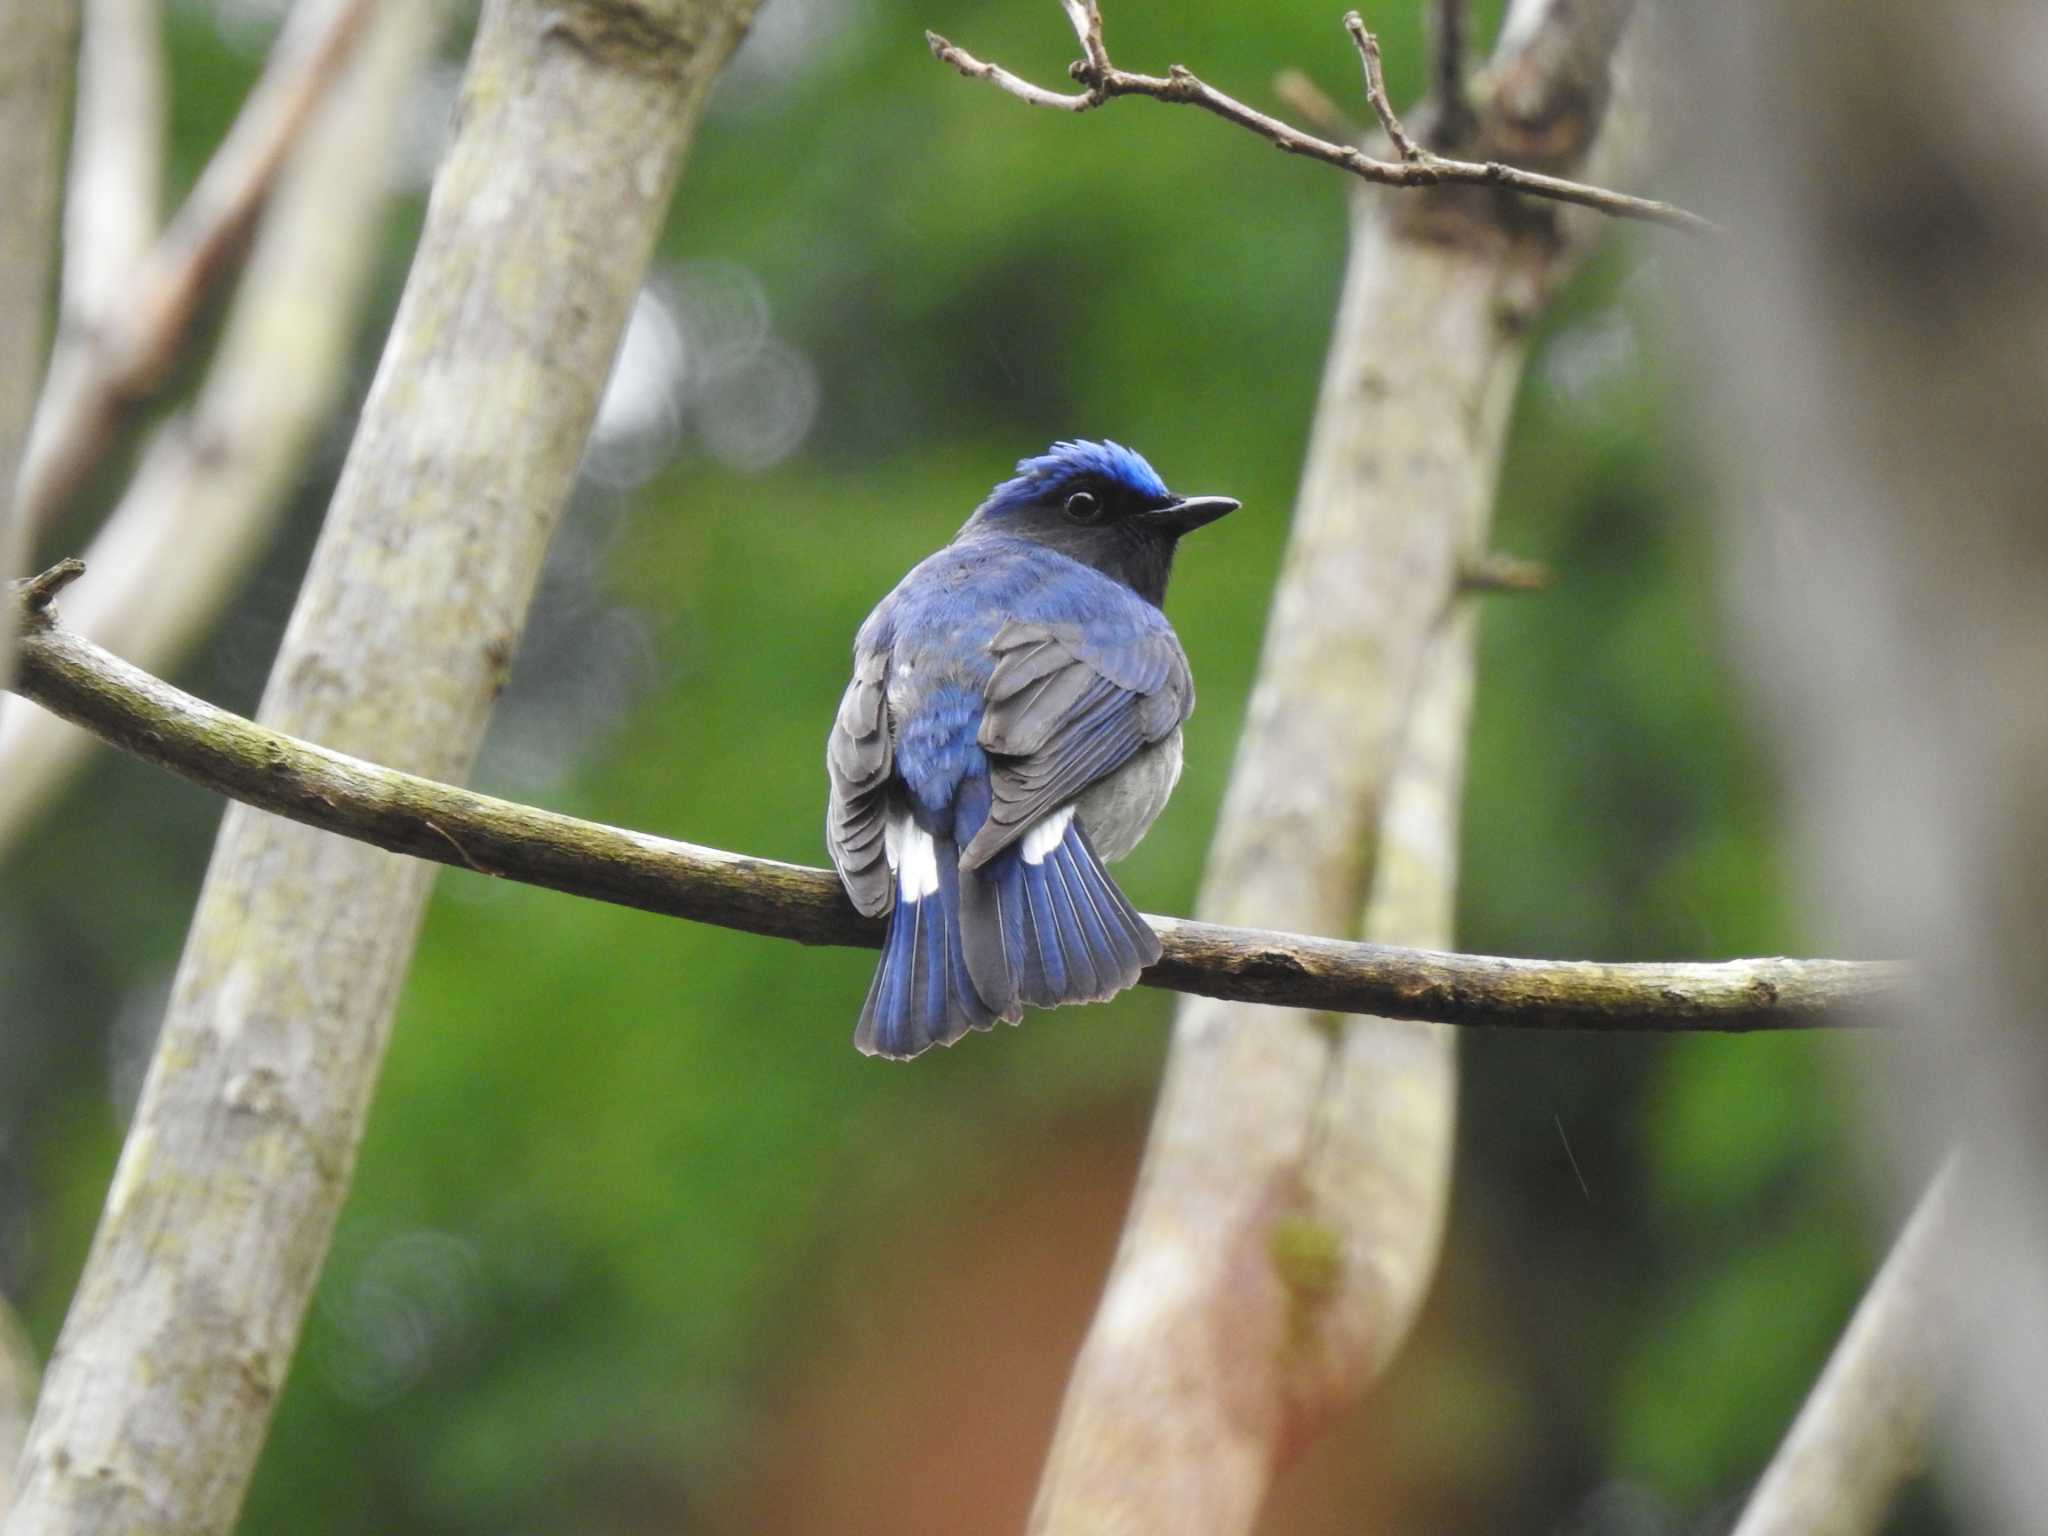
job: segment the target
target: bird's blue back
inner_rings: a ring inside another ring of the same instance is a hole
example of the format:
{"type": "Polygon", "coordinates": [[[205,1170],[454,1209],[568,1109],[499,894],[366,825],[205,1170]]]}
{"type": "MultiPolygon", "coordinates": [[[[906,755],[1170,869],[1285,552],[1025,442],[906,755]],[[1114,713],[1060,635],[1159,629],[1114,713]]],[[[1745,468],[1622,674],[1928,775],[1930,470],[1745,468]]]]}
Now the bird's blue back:
{"type": "Polygon", "coordinates": [[[1139,668],[1141,643],[1172,632],[1162,611],[1120,583],[1042,544],[993,532],[973,531],[921,562],[873,612],[857,638],[857,649],[892,652],[891,695],[896,721],[895,766],[928,827],[967,845],[981,826],[989,807],[988,762],[978,741],[986,689],[996,664],[991,645],[1000,628],[1013,621],[1076,626],[1105,656],[1139,668]]]}

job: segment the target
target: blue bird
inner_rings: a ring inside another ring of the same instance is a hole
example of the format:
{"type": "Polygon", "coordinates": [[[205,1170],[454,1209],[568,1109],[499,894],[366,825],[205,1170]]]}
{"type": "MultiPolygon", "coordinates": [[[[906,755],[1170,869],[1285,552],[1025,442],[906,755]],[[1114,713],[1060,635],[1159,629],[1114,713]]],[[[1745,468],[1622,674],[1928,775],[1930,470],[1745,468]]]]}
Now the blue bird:
{"type": "Polygon", "coordinates": [[[850,899],[863,914],[890,917],[883,953],[854,1034],[861,1052],[903,1060],[1034,1007],[1107,999],[1129,987],[1161,953],[1157,939],[1102,867],[1131,851],[1163,808],[1181,772],[1181,727],[1195,704],[1189,662],[1161,607],[1178,538],[1238,508],[1229,497],[1176,497],[1141,455],[1111,442],[1066,441],[1018,464],[944,548],[921,563],[876,607],[855,638],[853,676],[828,739],[828,847],[850,899]]]}

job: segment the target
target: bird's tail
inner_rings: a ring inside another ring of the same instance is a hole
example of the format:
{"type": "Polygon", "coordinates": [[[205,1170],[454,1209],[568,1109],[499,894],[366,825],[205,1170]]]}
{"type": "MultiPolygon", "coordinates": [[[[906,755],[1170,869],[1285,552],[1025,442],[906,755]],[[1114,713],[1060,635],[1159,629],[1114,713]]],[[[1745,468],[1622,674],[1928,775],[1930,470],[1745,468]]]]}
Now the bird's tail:
{"type": "Polygon", "coordinates": [[[980,869],[963,877],[961,890],[963,954],[976,991],[995,1014],[1015,1018],[1021,1004],[1042,1007],[1109,999],[1134,984],[1144,968],[1159,959],[1162,950],[1155,935],[1109,877],[1070,808],[1047,819],[980,869]]]}
{"type": "Polygon", "coordinates": [[[864,1054],[907,1061],[933,1045],[950,1045],[970,1029],[988,1030],[998,1015],[978,995],[964,959],[960,907],[961,878],[955,844],[905,825],[900,834],[899,888],[879,963],[856,1028],[854,1044],[864,1054]]]}

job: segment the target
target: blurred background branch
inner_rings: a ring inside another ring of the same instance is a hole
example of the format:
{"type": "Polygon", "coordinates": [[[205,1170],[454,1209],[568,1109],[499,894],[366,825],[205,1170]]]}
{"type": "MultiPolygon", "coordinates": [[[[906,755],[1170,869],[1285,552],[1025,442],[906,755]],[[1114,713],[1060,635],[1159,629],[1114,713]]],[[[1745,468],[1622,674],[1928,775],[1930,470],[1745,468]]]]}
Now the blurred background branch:
{"type": "MultiPolygon", "coordinates": [[[[175,218],[131,269],[140,167],[113,174],[111,150],[132,157],[143,126],[110,118],[148,105],[114,99],[94,80],[93,128],[81,150],[107,159],[74,159],[74,171],[86,181],[86,198],[73,204],[85,245],[67,263],[66,277],[84,282],[86,291],[65,299],[65,322],[36,413],[16,487],[17,514],[32,540],[52,528],[89,472],[100,463],[129,411],[157,387],[178,357],[202,301],[237,255],[295,141],[337,75],[373,0],[306,0],[293,7],[261,80],[175,218]],[[122,221],[115,244],[101,246],[117,217],[122,221]]],[[[111,27],[152,23],[149,13],[107,10],[87,38],[99,37],[93,70],[103,75],[148,68],[104,39],[111,27]]]]}
{"type": "MultiPolygon", "coordinates": [[[[27,566],[33,543],[13,490],[31,423],[38,383],[44,374],[50,280],[56,261],[61,158],[79,18],[76,0],[0,0],[0,169],[0,188],[6,188],[7,212],[0,220],[0,583],[13,579],[27,566]]],[[[12,635],[0,635],[0,683],[12,676],[12,635]]]]}
{"type": "Polygon", "coordinates": [[[1958,1279],[1947,1309],[1955,1354],[1947,1458],[1965,1529],[2036,1530],[2048,1505],[2048,1070],[2048,946],[2041,941],[2048,907],[2048,549],[2048,348],[2048,108],[2033,64],[2048,47],[2048,12],[2019,0],[1950,9],[1886,0],[1860,9],[1852,51],[1827,6],[1744,4],[1674,11],[1696,78],[1716,82],[1712,108],[1695,112],[1695,177],[1749,234],[1720,261],[1685,264],[1686,341],[1704,361],[1699,430],[1713,457],[1725,509],[1730,622],[1783,764],[1818,923],[1835,942],[1911,945],[1947,1000],[1939,1011],[1906,1012],[1903,1048],[1872,1063],[1860,1086],[1866,1137],[1904,1200],[1958,1141],[1965,1169],[1943,1266],[1958,1279]]]}
{"type": "Polygon", "coordinates": [[[156,0],[84,0],[64,219],[59,351],[111,335],[134,297],[134,285],[159,234],[167,126],[161,15],[156,0]]]}
{"type": "MultiPolygon", "coordinates": [[[[1887,963],[1780,959],[1628,966],[1448,954],[1463,716],[1470,692],[1470,620],[1463,616],[1448,627],[1421,693],[1410,747],[1388,804],[1366,944],[1155,917],[1165,954],[1145,982],[1208,997],[1447,1023],[1542,1029],[1745,1031],[1856,1026],[1870,1005],[1909,984],[1905,968],[1887,963]]],[[[15,600],[26,620],[18,691],[108,742],[241,803],[388,850],[471,871],[774,937],[875,948],[881,928],[852,911],[832,873],[692,846],[499,800],[330,751],[223,712],[153,678],[51,622],[52,600],[84,567],[72,560],[17,586],[15,600]]]]}
{"type": "MultiPolygon", "coordinates": [[[[398,177],[394,160],[402,124],[444,20],[436,4],[379,4],[280,167],[196,399],[155,431],[143,449],[130,483],[86,550],[92,578],[70,590],[66,607],[71,624],[147,670],[170,671],[208,629],[270,545],[293,485],[340,403],[398,177]]],[[[90,737],[44,712],[0,705],[0,860],[70,779],[90,749],[90,737]]],[[[125,6],[128,27],[157,21],[138,0],[95,0],[87,16],[110,29],[125,6]]],[[[67,281],[67,299],[115,287],[124,299],[134,271],[67,281]]],[[[132,40],[122,46],[101,43],[112,59],[148,52],[132,40]]],[[[74,181],[97,179],[74,149],[74,181]]],[[[79,231],[82,247],[97,242],[94,233],[79,231]]],[[[84,334],[97,334],[88,305],[84,334]]]]}
{"type": "Polygon", "coordinates": [[[1871,1536],[1882,1529],[1903,1485],[1928,1464],[1932,1413],[1946,1374],[1950,1269],[1955,1234],[1953,1185],[1960,1174],[1952,1156],[1925,1192],[1736,1525],[1733,1536],[1871,1536]]]}

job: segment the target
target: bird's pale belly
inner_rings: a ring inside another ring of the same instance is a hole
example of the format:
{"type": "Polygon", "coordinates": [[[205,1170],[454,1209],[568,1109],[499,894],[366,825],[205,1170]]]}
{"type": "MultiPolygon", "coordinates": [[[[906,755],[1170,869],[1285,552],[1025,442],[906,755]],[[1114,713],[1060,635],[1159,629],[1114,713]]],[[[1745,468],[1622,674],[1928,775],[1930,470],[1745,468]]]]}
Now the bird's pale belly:
{"type": "Polygon", "coordinates": [[[1120,769],[1086,789],[1075,801],[1077,815],[1098,855],[1106,861],[1118,861],[1134,849],[1165,806],[1182,772],[1182,732],[1176,728],[1170,735],[1147,748],[1120,769]]]}

